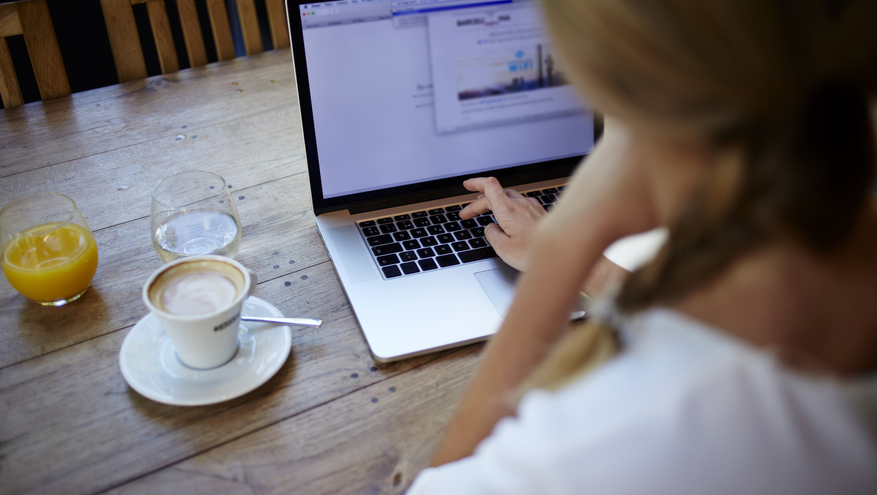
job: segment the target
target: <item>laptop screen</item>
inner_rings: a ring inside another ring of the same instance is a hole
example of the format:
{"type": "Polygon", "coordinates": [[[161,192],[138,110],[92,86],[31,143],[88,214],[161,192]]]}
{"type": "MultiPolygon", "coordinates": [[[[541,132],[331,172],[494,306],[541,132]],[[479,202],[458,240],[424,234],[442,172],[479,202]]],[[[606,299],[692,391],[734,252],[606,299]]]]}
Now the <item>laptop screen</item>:
{"type": "Polygon", "coordinates": [[[345,198],[366,198],[375,191],[414,192],[418,185],[544,163],[567,163],[591,151],[595,141],[594,116],[572,88],[544,27],[537,3],[525,0],[344,0],[315,3],[290,2],[288,6],[309,162],[318,161],[318,176],[311,171],[312,191],[322,201],[345,198]]]}

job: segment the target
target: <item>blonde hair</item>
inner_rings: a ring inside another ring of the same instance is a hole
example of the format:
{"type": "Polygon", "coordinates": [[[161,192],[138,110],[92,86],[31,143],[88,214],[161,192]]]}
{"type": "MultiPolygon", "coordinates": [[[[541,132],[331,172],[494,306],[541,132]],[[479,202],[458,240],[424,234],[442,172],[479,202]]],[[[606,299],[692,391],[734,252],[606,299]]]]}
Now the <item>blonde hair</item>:
{"type": "MultiPolygon", "coordinates": [[[[772,240],[790,240],[818,254],[830,253],[846,239],[866,204],[875,176],[873,131],[869,113],[869,100],[877,84],[877,1],[866,0],[543,0],[545,15],[571,79],[595,107],[639,129],[699,137],[712,146],[718,156],[735,154],[739,160],[718,160],[705,184],[696,192],[670,229],[668,241],[653,261],[627,278],[616,299],[617,307],[626,314],[679,298],[714,278],[743,253],[772,240]]],[[[534,374],[526,386],[556,388],[587,367],[592,352],[577,348],[610,338],[603,323],[571,334],[534,374]]]]}

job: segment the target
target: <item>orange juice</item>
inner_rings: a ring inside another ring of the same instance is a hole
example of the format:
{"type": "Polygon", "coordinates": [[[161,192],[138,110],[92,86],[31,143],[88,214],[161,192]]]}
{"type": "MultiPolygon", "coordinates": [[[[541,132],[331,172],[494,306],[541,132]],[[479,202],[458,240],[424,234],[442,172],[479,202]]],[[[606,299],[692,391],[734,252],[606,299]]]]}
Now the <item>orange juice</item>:
{"type": "Polygon", "coordinates": [[[57,227],[61,224],[45,224],[27,229],[6,244],[0,263],[10,284],[23,295],[38,302],[49,302],[69,300],[85,291],[91,283],[97,267],[98,255],[95,241],[89,229],[70,223],[57,227]]]}

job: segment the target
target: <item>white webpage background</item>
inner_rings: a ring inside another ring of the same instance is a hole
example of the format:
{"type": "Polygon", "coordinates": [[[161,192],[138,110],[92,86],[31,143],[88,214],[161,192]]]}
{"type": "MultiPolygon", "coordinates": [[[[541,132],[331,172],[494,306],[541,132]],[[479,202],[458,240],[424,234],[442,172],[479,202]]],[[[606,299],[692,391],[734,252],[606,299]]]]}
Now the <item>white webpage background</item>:
{"type": "MultiPolygon", "coordinates": [[[[482,97],[461,101],[458,96],[458,81],[461,76],[462,65],[474,65],[483,70],[496,70],[493,65],[501,58],[512,59],[516,52],[531,51],[537,45],[551,45],[539,8],[532,3],[448,11],[428,16],[432,67],[436,106],[436,125],[439,132],[451,132],[471,127],[495,124],[527,118],[531,119],[566,113],[573,113],[584,107],[572,86],[568,85],[482,97]],[[485,19],[481,24],[458,26],[458,21],[469,20],[474,18],[485,19]],[[500,20],[507,15],[508,21],[500,20]]],[[[507,77],[516,76],[517,72],[507,72],[507,77]]]]}
{"type": "Polygon", "coordinates": [[[326,198],[447,177],[476,173],[514,165],[583,154],[593,147],[593,118],[589,113],[439,136],[436,132],[431,93],[432,82],[427,27],[395,29],[390,19],[377,21],[303,30],[323,191],[326,198]]]}

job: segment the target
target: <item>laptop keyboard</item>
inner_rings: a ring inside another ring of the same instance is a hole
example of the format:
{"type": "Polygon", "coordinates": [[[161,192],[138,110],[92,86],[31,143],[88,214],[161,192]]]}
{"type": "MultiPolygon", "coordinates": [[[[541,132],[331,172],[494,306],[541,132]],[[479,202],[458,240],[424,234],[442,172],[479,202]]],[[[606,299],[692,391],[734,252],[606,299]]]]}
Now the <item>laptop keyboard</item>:
{"type": "MultiPolygon", "coordinates": [[[[462,220],[458,213],[470,203],[462,203],[386,217],[365,220],[357,222],[360,231],[385,279],[416,274],[496,257],[496,253],[485,239],[484,228],[495,220],[490,211],[472,219],[462,220]]],[[[523,192],[525,196],[537,198],[546,210],[551,210],[564,186],[523,192]]]]}

